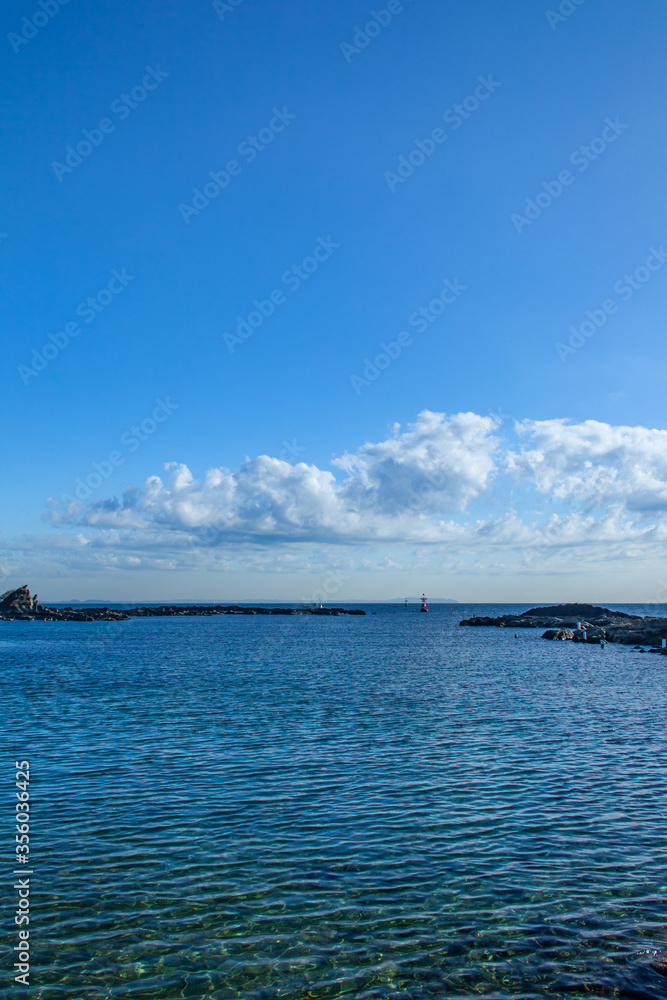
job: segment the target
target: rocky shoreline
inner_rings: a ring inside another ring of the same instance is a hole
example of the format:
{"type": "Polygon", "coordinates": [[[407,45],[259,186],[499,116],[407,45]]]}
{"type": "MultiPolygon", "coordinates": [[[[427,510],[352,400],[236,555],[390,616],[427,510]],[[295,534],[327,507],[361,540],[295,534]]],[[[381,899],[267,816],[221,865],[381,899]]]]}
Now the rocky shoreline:
{"type": "Polygon", "coordinates": [[[0,621],[18,620],[24,621],[118,621],[141,617],[188,616],[209,616],[225,614],[262,615],[316,615],[320,616],[365,615],[366,611],[355,609],[311,607],[295,608],[277,608],[213,605],[165,605],[157,607],[140,607],[123,610],[118,609],[93,607],[74,609],[70,607],[54,608],[39,604],[37,595],[32,597],[27,585],[3,595],[0,601],[0,621]]]}
{"type": "Polygon", "coordinates": [[[474,617],[460,621],[461,626],[483,626],[514,628],[545,628],[542,638],[554,640],[568,640],[600,645],[606,642],[632,645],[637,647],[648,646],[650,651],[667,655],[667,648],[663,648],[663,640],[667,643],[667,618],[633,615],[587,604],[566,604],[531,609],[519,615],[506,615],[493,618],[474,617]]]}

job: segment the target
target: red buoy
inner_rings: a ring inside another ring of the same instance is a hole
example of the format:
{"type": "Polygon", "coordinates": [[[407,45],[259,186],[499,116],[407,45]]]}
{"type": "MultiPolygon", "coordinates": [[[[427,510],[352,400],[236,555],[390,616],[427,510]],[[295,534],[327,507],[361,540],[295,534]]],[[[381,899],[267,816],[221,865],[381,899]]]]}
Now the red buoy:
{"type": "Polygon", "coordinates": [[[429,610],[427,606],[427,600],[424,594],[422,596],[422,604],[420,610],[422,612],[428,612],[429,610]]]}

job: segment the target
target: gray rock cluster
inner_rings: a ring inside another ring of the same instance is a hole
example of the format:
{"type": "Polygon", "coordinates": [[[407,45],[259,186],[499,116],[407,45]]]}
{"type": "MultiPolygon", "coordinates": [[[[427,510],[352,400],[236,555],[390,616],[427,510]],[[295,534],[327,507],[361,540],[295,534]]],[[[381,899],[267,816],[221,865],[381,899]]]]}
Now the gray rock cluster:
{"type": "Polygon", "coordinates": [[[488,626],[512,628],[545,628],[542,638],[554,640],[567,640],[592,644],[608,642],[651,647],[651,651],[667,654],[667,648],[662,648],[663,640],[667,640],[667,618],[647,616],[637,616],[587,604],[566,604],[534,608],[519,615],[507,615],[494,618],[478,617],[463,620],[459,624],[470,626],[488,626]]]}
{"type": "Polygon", "coordinates": [[[562,628],[560,629],[549,629],[543,633],[542,637],[555,640],[572,640],[574,637],[574,632],[569,629],[562,628]]]}

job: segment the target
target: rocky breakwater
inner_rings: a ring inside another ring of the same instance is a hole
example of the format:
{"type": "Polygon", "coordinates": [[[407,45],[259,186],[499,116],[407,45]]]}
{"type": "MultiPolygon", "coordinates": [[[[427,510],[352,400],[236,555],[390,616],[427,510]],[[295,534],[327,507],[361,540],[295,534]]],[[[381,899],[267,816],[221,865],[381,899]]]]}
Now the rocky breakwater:
{"type": "Polygon", "coordinates": [[[32,596],[26,585],[0,596],[0,620],[43,621],[116,621],[139,617],[190,616],[207,616],[223,614],[253,614],[334,616],[346,614],[353,615],[366,615],[364,610],[337,608],[305,607],[296,609],[285,608],[248,607],[232,605],[228,606],[168,605],[157,607],[139,607],[125,610],[95,607],[74,609],[70,607],[54,608],[39,604],[37,595],[32,596]]]}
{"type": "Polygon", "coordinates": [[[525,628],[545,628],[542,638],[557,640],[568,640],[598,645],[603,642],[620,643],[639,647],[648,646],[650,651],[667,655],[667,648],[663,648],[663,640],[667,641],[667,618],[633,615],[588,604],[565,604],[531,609],[518,615],[505,615],[494,618],[486,617],[476,617],[462,620],[459,625],[504,627],[514,629],[525,628]]]}
{"type": "Polygon", "coordinates": [[[169,605],[157,607],[143,607],[127,610],[128,617],[192,616],[210,616],[224,614],[264,615],[316,615],[323,616],[352,615],[366,615],[364,610],[337,608],[310,607],[298,608],[274,608],[238,606],[234,605],[228,606],[169,605]]]}

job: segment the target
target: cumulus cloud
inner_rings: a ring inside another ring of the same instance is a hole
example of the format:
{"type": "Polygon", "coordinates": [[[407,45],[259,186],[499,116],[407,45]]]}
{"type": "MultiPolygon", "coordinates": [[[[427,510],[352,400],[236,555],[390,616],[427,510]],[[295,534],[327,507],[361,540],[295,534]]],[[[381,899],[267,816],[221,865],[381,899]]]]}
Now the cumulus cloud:
{"type": "Polygon", "coordinates": [[[394,436],[380,443],[364,445],[356,454],[346,454],[332,463],[349,473],[350,477],[343,487],[344,499],[355,509],[378,511],[390,515],[400,514],[416,495],[422,499],[421,508],[434,514],[465,510],[469,502],[487,488],[495,466],[494,455],[499,443],[492,433],[497,427],[495,419],[465,412],[447,419],[443,414],[424,411],[404,434],[396,426],[394,436]]]}
{"type": "Polygon", "coordinates": [[[339,482],[334,473],[303,462],[294,465],[265,455],[245,462],[237,472],[215,467],[199,482],[185,465],[176,464],[166,484],[157,476],[148,477],[142,489],[131,489],[121,498],[84,505],[51,501],[51,518],[54,523],[73,523],[103,529],[156,529],[196,533],[210,539],[252,539],[302,541],[366,541],[381,538],[444,539],[455,527],[434,524],[431,518],[465,510],[469,502],[485,490],[494,470],[494,452],[499,444],[493,435],[495,420],[469,413],[450,417],[424,410],[403,434],[397,426],[390,438],[379,443],[367,444],[332,463],[345,474],[339,482]]]}
{"type": "Polygon", "coordinates": [[[67,560],[75,566],[236,569],[241,566],[261,572],[312,572],[323,566],[413,566],[430,557],[449,567],[481,568],[517,564],[536,570],[596,561],[651,559],[667,549],[667,431],[614,426],[591,420],[576,424],[564,419],[522,422],[501,432],[498,419],[465,413],[452,416],[424,410],[405,430],[396,425],[385,440],[365,444],[333,461],[331,470],[303,462],[294,464],[264,455],[247,461],[236,471],[217,466],[197,480],[185,464],[167,463],[165,479],[154,474],[119,497],[91,503],[50,501],[49,522],[69,530],[24,546],[26,552],[48,549],[55,562],[67,560]]]}
{"type": "Polygon", "coordinates": [[[593,420],[572,424],[563,419],[543,421],[522,421],[516,429],[530,441],[530,446],[508,455],[507,470],[516,477],[533,483],[540,493],[551,494],[554,498],[574,500],[589,507],[621,502],[629,511],[637,513],[667,512],[667,431],[638,427],[614,426],[593,420]]]}

